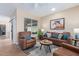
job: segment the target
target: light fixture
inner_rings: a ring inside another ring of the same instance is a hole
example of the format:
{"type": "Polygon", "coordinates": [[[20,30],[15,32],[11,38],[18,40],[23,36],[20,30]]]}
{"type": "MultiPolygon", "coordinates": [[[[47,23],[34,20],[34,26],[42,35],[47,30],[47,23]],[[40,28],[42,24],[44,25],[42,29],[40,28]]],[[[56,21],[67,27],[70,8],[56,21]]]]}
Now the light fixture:
{"type": "Polygon", "coordinates": [[[44,29],[41,29],[42,32],[44,32],[44,29]]]}
{"type": "Polygon", "coordinates": [[[74,31],[76,40],[77,39],[79,39],[79,28],[75,28],[74,31]]]}
{"type": "Polygon", "coordinates": [[[56,9],[57,8],[52,8],[51,11],[55,11],[56,9]]]}
{"type": "Polygon", "coordinates": [[[75,28],[74,31],[74,33],[79,33],[79,28],[75,28]]]}

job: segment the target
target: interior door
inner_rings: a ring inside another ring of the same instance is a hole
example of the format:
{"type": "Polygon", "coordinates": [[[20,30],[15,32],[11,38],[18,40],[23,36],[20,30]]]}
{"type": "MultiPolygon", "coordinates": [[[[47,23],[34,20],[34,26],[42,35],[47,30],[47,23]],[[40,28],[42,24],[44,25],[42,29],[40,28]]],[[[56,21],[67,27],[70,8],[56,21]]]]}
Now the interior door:
{"type": "Polygon", "coordinates": [[[13,18],[11,21],[11,39],[14,44],[17,44],[17,37],[16,32],[17,34],[16,29],[16,18],[13,18]]]}
{"type": "Polygon", "coordinates": [[[11,22],[11,38],[13,42],[13,22],[11,22]]]}

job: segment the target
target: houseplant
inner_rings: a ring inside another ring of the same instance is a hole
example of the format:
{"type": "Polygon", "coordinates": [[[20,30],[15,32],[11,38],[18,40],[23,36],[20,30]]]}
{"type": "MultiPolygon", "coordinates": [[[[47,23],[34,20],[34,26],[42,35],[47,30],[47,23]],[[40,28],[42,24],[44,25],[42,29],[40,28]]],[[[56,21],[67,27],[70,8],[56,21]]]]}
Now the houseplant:
{"type": "Polygon", "coordinates": [[[38,35],[38,39],[42,39],[43,33],[40,28],[37,33],[38,35]]]}

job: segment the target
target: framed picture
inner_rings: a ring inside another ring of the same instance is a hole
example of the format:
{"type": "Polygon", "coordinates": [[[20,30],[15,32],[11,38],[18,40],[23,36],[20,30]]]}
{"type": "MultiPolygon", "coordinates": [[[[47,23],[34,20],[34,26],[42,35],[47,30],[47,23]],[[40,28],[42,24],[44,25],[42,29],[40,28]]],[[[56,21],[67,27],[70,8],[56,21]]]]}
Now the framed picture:
{"type": "Polygon", "coordinates": [[[60,18],[58,19],[50,20],[50,29],[55,30],[63,30],[65,27],[65,19],[64,18],[60,18]]]}

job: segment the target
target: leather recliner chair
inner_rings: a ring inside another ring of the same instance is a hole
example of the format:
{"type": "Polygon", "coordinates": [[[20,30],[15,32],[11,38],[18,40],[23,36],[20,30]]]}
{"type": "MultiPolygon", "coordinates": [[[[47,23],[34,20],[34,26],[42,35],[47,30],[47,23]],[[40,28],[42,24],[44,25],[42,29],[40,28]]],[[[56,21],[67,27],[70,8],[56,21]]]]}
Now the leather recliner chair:
{"type": "Polygon", "coordinates": [[[30,40],[25,39],[25,37],[23,36],[27,35],[31,35],[31,32],[19,32],[19,37],[18,42],[19,40],[19,47],[20,45],[21,49],[24,49],[32,47],[36,44],[36,40],[33,36],[30,40]]]}

